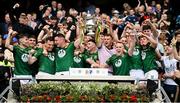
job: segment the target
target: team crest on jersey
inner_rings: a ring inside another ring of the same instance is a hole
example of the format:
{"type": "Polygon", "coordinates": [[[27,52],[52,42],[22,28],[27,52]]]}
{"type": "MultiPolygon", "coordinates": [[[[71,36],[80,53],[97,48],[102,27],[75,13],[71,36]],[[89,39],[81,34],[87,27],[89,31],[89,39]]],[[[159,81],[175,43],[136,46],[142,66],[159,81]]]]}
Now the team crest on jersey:
{"type": "Polygon", "coordinates": [[[97,60],[98,58],[96,54],[94,57],[94,60],[97,60]]]}
{"type": "Polygon", "coordinates": [[[62,49],[58,51],[58,56],[61,58],[65,56],[66,55],[66,51],[62,49]]]}
{"type": "Polygon", "coordinates": [[[48,54],[48,58],[52,61],[56,60],[55,59],[55,58],[52,54],[48,54]]]}
{"type": "Polygon", "coordinates": [[[23,54],[21,57],[22,61],[24,62],[28,62],[28,54],[23,54]]]}
{"type": "Polygon", "coordinates": [[[80,63],[81,62],[81,58],[77,57],[74,57],[73,59],[76,63],[80,63]]]}
{"type": "Polygon", "coordinates": [[[139,54],[139,50],[138,49],[134,49],[133,54],[134,55],[138,55],[139,54]]]}
{"type": "Polygon", "coordinates": [[[142,51],[141,53],[142,59],[143,61],[146,57],[146,53],[142,51]]]}
{"type": "Polygon", "coordinates": [[[119,60],[115,62],[115,66],[118,67],[120,67],[122,63],[122,62],[119,58],[119,60]]]}

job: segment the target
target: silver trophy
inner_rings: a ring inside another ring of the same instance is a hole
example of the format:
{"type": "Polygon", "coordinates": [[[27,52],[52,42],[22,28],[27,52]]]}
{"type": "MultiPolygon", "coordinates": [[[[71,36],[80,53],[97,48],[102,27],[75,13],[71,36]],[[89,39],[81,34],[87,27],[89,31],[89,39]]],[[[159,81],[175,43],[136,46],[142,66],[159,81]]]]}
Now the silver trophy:
{"type": "Polygon", "coordinates": [[[87,35],[94,36],[95,35],[94,30],[95,32],[95,25],[93,16],[88,12],[87,16],[86,17],[86,27],[87,35]]]}

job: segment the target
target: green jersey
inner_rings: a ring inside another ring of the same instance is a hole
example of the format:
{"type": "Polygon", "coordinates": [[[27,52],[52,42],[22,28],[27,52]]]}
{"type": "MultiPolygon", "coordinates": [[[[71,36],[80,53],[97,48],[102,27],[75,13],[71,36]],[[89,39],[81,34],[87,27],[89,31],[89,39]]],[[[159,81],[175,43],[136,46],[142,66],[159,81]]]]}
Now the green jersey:
{"type": "Polygon", "coordinates": [[[55,53],[55,59],[56,57],[55,62],[56,68],[56,72],[69,71],[69,69],[73,64],[74,51],[75,49],[74,43],[70,43],[67,47],[68,48],[56,48],[55,53]]]}
{"type": "MultiPolygon", "coordinates": [[[[92,53],[91,53],[88,51],[87,51],[84,56],[85,61],[90,58],[91,59],[95,61],[95,62],[99,60],[98,57],[98,52],[92,53]]],[[[85,63],[85,68],[91,68],[91,64],[90,64],[86,62],[85,63]]]]}
{"type": "MultiPolygon", "coordinates": [[[[39,71],[39,58],[38,60],[34,62],[34,63],[30,65],[30,69],[31,69],[33,73],[32,74],[34,77],[39,71]]],[[[43,49],[41,48],[35,48],[34,50],[37,52],[41,51],[43,49]]],[[[28,47],[31,49],[34,49],[30,47],[28,47]]]]}
{"type": "Polygon", "coordinates": [[[74,56],[73,59],[73,66],[71,67],[76,68],[84,68],[84,55],[82,54],[77,55],[79,56],[74,56]]]}
{"type": "Polygon", "coordinates": [[[131,69],[142,69],[143,67],[141,55],[140,48],[140,46],[136,45],[134,49],[133,54],[130,58],[131,64],[131,69]]]}
{"type": "Polygon", "coordinates": [[[34,57],[36,57],[39,61],[39,71],[51,74],[55,74],[55,53],[53,52],[48,52],[48,54],[46,57],[43,53],[43,49],[39,49],[34,55],[34,57]]]}
{"type": "Polygon", "coordinates": [[[112,66],[113,70],[113,75],[129,75],[129,67],[130,69],[129,64],[129,56],[127,53],[123,56],[118,56],[115,54],[110,57],[106,62],[109,66],[112,66]]]}
{"type": "Polygon", "coordinates": [[[156,56],[155,48],[153,48],[150,46],[149,45],[146,49],[142,49],[141,52],[142,59],[144,71],[145,73],[151,70],[157,69],[156,56]]]}
{"type": "Polygon", "coordinates": [[[13,52],[15,63],[14,61],[15,65],[14,74],[17,75],[32,75],[32,71],[29,66],[28,61],[28,55],[29,57],[28,52],[30,49],[28,48],[22,48],[19,46],[13,46],[13,52]]]}

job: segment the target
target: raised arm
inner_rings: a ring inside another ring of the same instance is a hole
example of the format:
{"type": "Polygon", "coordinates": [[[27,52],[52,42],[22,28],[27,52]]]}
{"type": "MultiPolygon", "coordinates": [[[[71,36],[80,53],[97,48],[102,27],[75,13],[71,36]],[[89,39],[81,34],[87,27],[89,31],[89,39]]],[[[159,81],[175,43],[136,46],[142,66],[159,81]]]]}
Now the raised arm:
{"type": "Polygon", "coordinates": [[[66,32],[65,39],[69,41],[69,39],[71,36],[72,31],[77,29],[76,28],[74,25],[72,25],[67,33],[66,32]]]}
{"type": "Polygon", "coordinates": [[[154,50],[156,51],[156,56],[158,60],[160,60],[162,56],[161,55],[161,54],[158,49],[154,50]]]}
{"type": "Polygon", "coordinates": [[[156,42],[158,41],[153,38],[154,37],[148,36],[142,33],[141,35],[144,36],[150,41],[151,45],[150,46],[154,48],[156,48],[158,43],[156,42]]]}
{"type": "Polygon", "coordinates": [[[78,22],[76,25],[76,38],[80,38],[80,34],[81,30],[80,32],[81,28],[80,30],[80,24],[78,22]]]}
{"type": "Polygon", "coordinates": [[[51,35],[52,30],[47,29],[49,28],[49,25],[45,25],[39,34],[37,39],[38,41],[39,42],[40,42],[46,39],[47,37],[51,35]]]}
{"type": "Polygon", "coordinates": [[[5,47],[11,51],[13,51],[13,45],[10,44],[12,37],[12,36],[16,34],[18,32],[14,32],[11,28],[8,33],[8,36],[5,43],[5,47]]]}
{"type": "Polygon", "coordinates": [[[131,56],[133,55],[133,53],[136,42],[135,34],[131,35],[130,36],[130,45],[128,46],[130,46],[128,50],[128,55],[131,56]]]}
{"type": "Polygon", "coordinates": [[[155,25],[152,24],[150,20],[151,19],[147,19],[146,21],[147,23],[151,28],[154,38],[155,39],[159,38],[158,37],[158,31],[156,29],[155,25]]]}
{"type": "Polygon", "coordinates": [[[172,40],[173,51],[174,57],[175,59],[180,60],[180,55],[179,57],[177,51],[176,47],[177,39],[176,41],[175,36],[172,40]]]}
{"type": "Polygon", "coordinates": [[[126,35],[128,27],[130,29],[134,29],[134,25],[133,24],[128,22],[123,31],[121,37],[127,36],[126,35]]]}
{"type": "Polygon", "coordinates": [[[110,34],[112,35],[114,41],[116,42],[119,41],[118,34],[118,27],[117,29],[113,31],[114,32],[110,34]]]}
{"type": "Polygon", "coordinates": [[[74,45],[76,48],[79,48],[81,41],[81,39],[79,38],[75,40],[74,45]]]}
{"type": "Polygon", "coordinates": [[[138,0],[138,4],[135,8],[135,11],[139,11],[138,10],[141,4],[140,0],[138,0]]]}
{"type": "Polygon", "coordinates": [[[149,8],[148,4],[146,0],[144,0],[145,5],[146,9],[146,13],[148,10],[148,6],[149,8]]]}

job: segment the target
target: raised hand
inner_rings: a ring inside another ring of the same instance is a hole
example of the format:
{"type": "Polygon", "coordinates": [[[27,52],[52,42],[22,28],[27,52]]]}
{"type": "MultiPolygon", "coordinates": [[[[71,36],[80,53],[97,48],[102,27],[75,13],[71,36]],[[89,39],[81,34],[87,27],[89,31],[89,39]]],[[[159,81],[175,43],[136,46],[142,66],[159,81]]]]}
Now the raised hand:
{"type": "Polygon", "coordinates": [[[15,8],[19,8],[21,6],[19,5],[21,4],[17,3],[13,6],[14,10],[15,8]]]}
{"type": "Polygon", "coordinates": [[[176,45],[177,41],[174,36],[172,40],[171,39],[171,43],[174,47],[176,45]]]}

